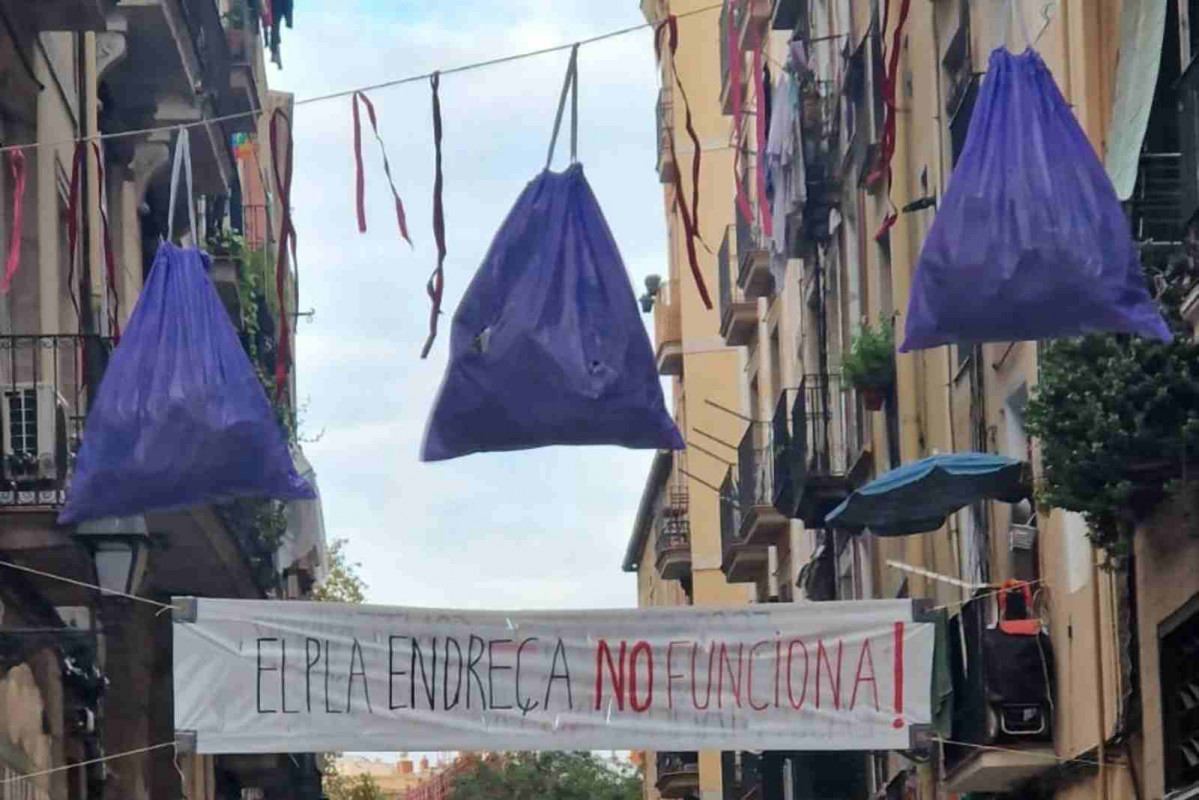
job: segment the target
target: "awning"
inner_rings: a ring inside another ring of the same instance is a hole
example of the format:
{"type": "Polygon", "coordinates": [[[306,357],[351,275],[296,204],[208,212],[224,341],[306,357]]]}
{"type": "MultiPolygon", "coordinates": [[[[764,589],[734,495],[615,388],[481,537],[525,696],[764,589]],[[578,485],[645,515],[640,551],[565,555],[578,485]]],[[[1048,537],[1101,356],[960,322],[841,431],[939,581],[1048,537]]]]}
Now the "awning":
{"type": "Polygon", "coordinates": [[[1016,459],[976,452],[937,455],[894,469],[854,492],[839,506],[826,516],[826,522],[833,527],[853,529],[868,528],[878,536],[896,536],[932,531],[941,527],[949,515],[970,504],[986,498],[1015,503],[1030,495],[1031,489],[1026,480],[1026,464],[1016,459]]]}
{"type": "Polygon", "coordinates": [[[1113,104],[1105,158],[1105,167],[1121,201],[1127,200],[1133,193],[1137,175],[1139,156],[1149,119],[1159,72],[1166,17],[1167,3],[1160,0],[1124,0],[1121,23],[1119,55],[1113,104]]]}
{"type": "Polygon", "coordinates": [[[281,569],[299,568],[309,572],[317,583],[324,579],[327,567],[326,554],[327,547],[321,498],[314,469],[298,446],[293,449],[293,457],[297,473],[310,484],[316,496],[311,500],[293,500],[287,504],[287,528],[278,550],[278,564],[281,569]]]}

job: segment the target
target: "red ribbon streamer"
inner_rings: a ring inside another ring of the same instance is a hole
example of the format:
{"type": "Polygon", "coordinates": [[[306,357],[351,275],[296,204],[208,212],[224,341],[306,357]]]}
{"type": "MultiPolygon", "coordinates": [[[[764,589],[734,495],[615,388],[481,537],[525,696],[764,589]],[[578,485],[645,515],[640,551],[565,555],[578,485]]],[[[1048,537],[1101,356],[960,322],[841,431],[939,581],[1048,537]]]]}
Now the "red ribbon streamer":
{"type": "Polygon", "coordinates": [[[23,222],[23,204],[26,182],[26,160],[22,150],[12,150],[8,154],[14,184],[13,197],[13,216],[9,249],[3,282],[0,286],[0,292],[7,293],[10,289],[12,280],[19,265],[21,250],[23,222]]]}
{"type": "Polygon", "coordinates": [[[93,142],[92,147],[97,160],[98,173],[99,201],[99,209],[102,225],[103,244],[106,270],[106,289],[109,300],[108,317],[109,327],[112,332],[114,340],[119,344],[120,337],[119,312],[119,298],[116,287],[116,275],[115,260],[111,240],[109,220],[107,210],[102,198],[105,190],[105,175],[102,154],[98,143],[93,142]]]}
{"type": "Polygon", "coordinates": [[[360,99],[366,107],[369,120],[382,154],[384,171],[393,195],[398,226],[403,239],[412,245],[407,228],[406,216],[401,198],[395,186],[384,143],[379,133],[376,114],[374,106],[364,93],[358,91],[353,94],[352,101],[354,148],[356,167],[356,193],[358,224],[359,232],[366,232],[367,228],[365,213],[365,183],[361,139],[361,123],[358,103],[360,99]]]}
{"type": "Polygon", "coordinates": [[[762,57],[761,47],[754,49],[754,70],[753,75],[756,94],[756,178],[758,197],[758,208],[762,231],[766,237],[772,236],[772,222],[766,188],[765,172],[766,130],[764,87],[762,57]]]}
{"type": "Polygon", "coordinates": [[[669,126],[670,147],[677,201],[685,235],[685,239],[690,267],[701,298],[708,309],[713,307],[699,264],[695,240],[700,237],[698,232],[699,188],[702,149],[693,122],[689,101],[677,69],[678,29],[677,16],[671,14],[655,31],[655,51],[660,62],[662,55],[661,46],[662,34],[665,29],[669,36],[670,63],[673,76],[684,103],[686,130],[693,144],[694,153],[692,163],[692,206],[688,208],[682,182],[675,143],[673,125],[669,126]]]}
{"type": "Polygon", "coordinates": [[[75,277],[75,262],[77,251],[79,216],[79,197],[81,176],[86,157],[86,144],[81,141],[77,142],[72,162],[72,168],[68,202],[68,219],[67,223],[68,243],[68,293],[76,313],[77,319],[81,321],[81,314],[79,300],[75,293],[74,281],[75,277]]]}
{"type": "MultiPolygon", "coordinates": [[[[729,34],[727,44],[730,75],[734,122],[734,174],[739,173],[744,106],[741,83],[742,60],[735,25],[728,25],[729,34]]],[[[752,224],[754,216],[753,211],[740,180],[735,180],[735,205],[742,218],[748,223],[752,224]]],[[[731,16],[739,0],[731,0],[728,12],[731,16]]]]}
{"type": "Polygon", "coordinates": [[[431,75],[433,132],[435,153],[435,174],[433,194],[433,229],[438,255],[437,264],[427,283],[426,291],[431,301],[430,324],[429,334],[421,352],[421,358],[426,359],[436,338],[444,287],[444,262],[446,254],[443,197],[442,140],[443,130],[439,92],[440,74],[435,72],[431,75]]]}
{"type": "MultiPolygon", "coordinates": [[[[910,11],[911,0],[901,0],[899,15],[890,50],[887,54],[888,63],[883,88],[883,97],[885,108],[884,126],[880,148],[879,162],[866,180],[872,183],[885,176],[888,181],[888,199],[890,195],[892,170],[891,164],[896,144],[896,96],[898,63],[902,33],[910,11]]],[[[897,215],[893,209],[875,235],[876,240],[882,238],[897,222],[897,215]]],[[[882,34],[884,38],[890,13],[890,0],[886,1],[884,11],[882,34]]]]}
{"type": "Polygon", "coordinates": [[[291,215],[290,199],[293,170],[293,140],[290,119],[281,109],[276,109],[272,115],[270,126],[270,141],[272,153],[272,165],[276,183],[279,188],[282,211],[278,255],[276,265],[276,287],[278,303],[280,328],[276,361],[276,399],[280,398],[286,390],[290,357],[290,339],[288,313],[285,298],[285,290],[289,251],[289,244],[293,253],[296,245],[296,234],[291,215]],[[281,176],[280,172],[277,124],[281,119],[287,126],[287,151],[281,176]]]}

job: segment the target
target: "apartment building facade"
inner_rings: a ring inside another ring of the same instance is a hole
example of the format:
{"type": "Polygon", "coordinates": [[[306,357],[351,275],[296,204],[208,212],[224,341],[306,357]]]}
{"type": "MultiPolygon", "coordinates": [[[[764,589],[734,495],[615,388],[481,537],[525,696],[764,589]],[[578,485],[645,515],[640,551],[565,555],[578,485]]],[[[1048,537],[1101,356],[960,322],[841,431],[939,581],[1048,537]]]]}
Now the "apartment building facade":
{"type": "MultiPolygon", "coordinates": [[[[57,525],[87,412],[119,333],[135,305],[172,211],[185,241],[213,251],[213,279],[243,340],[251,339],[244,321],[266,303],[264,271],[270,267],[282,200],[273,179],[263,112],[290,103],[290,96],[269,92],[263,56],[269,20],[254,0],[58,0],[44,3],[0,2],[1,141],[30,148],[5,152],[0,185],[0,242],[21,248],[9,289],[0,298],[0,415],[0,560],[15,566],[0,567],[0,797],[45,800],[178,797],[228,799],[321,797],[320,772],[314,756],[200,756],[165,745],[173,742],[171,618],[152,605],[96,592],[94,585],[162,603],[174,595],[280,599],[306,597],[322,571],[323,542],[314,538],[311,512],[292,517],[278,504],[242,501],[72,528],[57,525]],[[197,223],[190,230],[183,204],[169,208],[170,160],[180,124],[190,127],[197,223]],[[68,219],[77,213],[77,252],[71,253],[68,219]],[[115,269],[106,270],[106,233],[115,269]]],[[[256,326],[260,340],[251,351],[262,373],[272,375],[273,333],[256,326]]],[[[272,323],[295,310],[295,294],[264,311],[272,323]]],[[[277,411],[295,420],[290,396],[277,411]]]]}
{"type": "MultiPolygon", "coordinates": [[[[1187,2],[1101,1],[1077,4],[940,0],[728,0],[711,21],[698,4],[647,0],[640,5],[651,24],[679,15],[678,72],[696,118],[710,125],[700,137],[705,150],[699,202],[715,256],[717,317],[697,315],[715,327],[725,372],[683,364],[684,382],[720,381],[723,397],[705,398],[707,435],[689,432],[687,453],[657,454],[623,567],[639,569],[639,600],[645,606],[689,601],[686,549],[672,498],[687,497],[690,531],[713,523],[696,496],[718,501],[719,559],[726,582],[745,590],[752,603],[923,597],[948,610],[950,641],[963,655],[953,666],[954,730],[928,748],[908,753],[723,753],[719,764],[690,754],[659,754],[659,771],[648,770],[647,797],[1186,797],[1199,752],[1186,744],[1192,724],[1188,670],[1177,656],[1192,635],[1197,579],[1189,505],[1168,505],[1141,522],[1134,559],[1115,571],[1101,568],[1108,555],[1092,546],[1080,514],[1023,503],[981,501],[952,514],[940,531],[892,538],[834,528],[824,517],[856,489],[892,469],[937,454],[978,451],[1028,462],[1036,473],[1041,467],[1038,443],[1028,434],[1026,409],[1040,379],[1042,344],[1033,341],[945,347],[894,355],[894,377],[881,393],[857,387],[843,368],[864,325],[894,324],[902,332],[915,263],[966,140],[989,55],[997,46],[1038,51],[1110,174],[1124,172],[1127,186],[1117,186],[1143,253],[1180,251],[1196,206],[1189,176],[1198,142],[1193,121],[1192,19],[1199,11],[1187,2]],[[1026,581],[1050,653],[1040,698],[1023,727],[988,699],[1005,687],[985,685],[976,634],[997,625],[994,594],[968,588],[1026,581]],[[703,481],[675,477],[708,469],[703,481]]],[[[660,306],[654,308],[659,353],[696,349],[713,327],[675,328],[660,306]]],[[[688,187],[689,146],[679,114],[659,107],[659,147],[676,146],[688,187]]],[[[671,225],[673,159],[664,158],[672,279],[687,280],[687,260],[671,225]]],[[[680,90],[663,63],[663,98],[680,90]]],[[[704,545],[690,543],[693,568],[704,545]]]]}

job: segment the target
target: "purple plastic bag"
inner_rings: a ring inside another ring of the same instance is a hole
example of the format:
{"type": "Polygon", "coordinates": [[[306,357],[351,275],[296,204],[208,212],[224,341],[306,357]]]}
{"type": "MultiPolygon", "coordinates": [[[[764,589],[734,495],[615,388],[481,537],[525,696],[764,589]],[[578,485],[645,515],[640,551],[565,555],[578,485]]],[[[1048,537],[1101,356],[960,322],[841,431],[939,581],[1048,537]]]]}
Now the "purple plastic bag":
{"type": "Polygon", "coordinates": [[[547,170],[530,182],[503,223],[453,318],[449,365],[427,427],[421,460],[438,461],[474,453],[521,450],[553,445],[618,445],[631,448],[684,449],[683,441],[666,407],[651,348],[623,262],[580,164],[560,174],[547,170]]]}
{"type": "Polygon", "coordinates": [[[95,518],[127,516],[227,500],[241,496],[262,496],[280,499],[313,499],[316,493],[297,473],[273,410],[217,294],[205,272],[206,254],[161,242],[151,272],[119,346],[115,349],[87,417],[77,462],[59,524],[71,524],[95,518]]]}
{"type": "Polygon", "coordinates": [[[1133,333],[1169,341],[1172,336],[1147,290],[1131,228],[1106,172],[1040,56],[1031,49],[1017,56],[1002,48],[994,51],[975,106],[967,141],[919,258],[912,284],[902,352],[942,345],[1058,338],[1097,332],[1133,333]]]}

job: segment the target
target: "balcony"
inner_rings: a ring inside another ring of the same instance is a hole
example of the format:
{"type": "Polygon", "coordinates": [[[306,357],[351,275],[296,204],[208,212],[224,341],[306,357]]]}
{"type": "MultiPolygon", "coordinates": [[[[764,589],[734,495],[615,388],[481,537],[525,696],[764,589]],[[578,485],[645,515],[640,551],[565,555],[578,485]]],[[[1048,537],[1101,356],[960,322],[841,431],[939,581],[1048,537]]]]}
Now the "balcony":
{"type": "Polygon", "coordinates": [[[229,91],[221,93],[219,105],[221,116],[240,114],[246,115],[228,120],[226,124],[230,132],[252,132],[255,128],[255,115],[262,111],[265,91],[265,64],[258,17],[248,0],[230,0],[229,11],[222,15],[222,23],[231,61],[230,68],[229,91]]]}
{"type": "MultiPolygon", "coordinates": [[[[736,222],[736,244],[738,256],[738,271],[737,284],[747,299],[770,296],[774,289],[774,283],[770,268],[771,259],[768,240],[756,220],[747,220],[739,210],[735,212],[736,222]]],[[[754,182],[754,170],[747,165],[742,180],[742,189],[756,215],[758,205],[751,200],[756,196],[756,186],[754,182]]]]}
{"type": "Polygon", "coordinates": [[[116,0],[41,0],[31,4],[33,21],[38,31],[105,31],[107,14],[116,6],[116,0]]]}
{"type": "Polygon", "coordinates": [[[768,547],[761,545],[752,545],[742,537],[742,516],[736,475],[739,468],[730,467],[720,488],[720,521],[722,552],[722,570],[730,583],[755,583],[765,575],[768,568],[768,547]]]}
{"type": "Polygon", "coordinates": [[[775,0],[772,23],[773,30],[792,32],[795,34],[795,38],[804,39],[808,38],[806,0],[775,0]]]}
{"type": "MultiPolygon", "coordinates": [[[[233,92],[231,80],[231,53],[215,1],[184,3],[177,0],[125,0],[114,10],[114,21],[119,23],[127,57],[115,63],[104,80],[117,101],[106,121],[106,133],[126,133],[153,127],[194,124],[191,140],[197,194],[227,194],[236,174],[227,133],[235,128],[218,123],[197,124],[220,115],[233,92]]],[[[164,195],[169,171],[155,178],[155,184],[164,195]]],[[[129,136],[125,146],[131,148],[138,137],[129,136]]],[[[129,152],[119,156],[133,158],[129,152]]]]}
{"type": "Polygon", "coordinates": [[[756,332],[758,323],[756,302],[746,299],[740,287],[734,281],[732,272],[736,257],[733,251],[733,226],[729,226],[725,232],[718,255],[718,262],[721,320],[720,333],[728,346],[742,346],[752,340],[756,332]]]}
{"type": "Polygon", "coordinates": [[[776,483],[775,478],[776,457],[771,424],[766,422],[751,422],[748,427],[738,447],[738,498],[740,510],[740,536],[747,544],[769,546],[776,544],[779,538],[786,535],[789,529],[789,519],[778,512],[775,506],[776,483]]]}
{"type": "Polygon", "coordinates": [[[691,575],[691,557],[688,491],[685,486],[681,485],[670,488],[668,501],[659,511],[655,549],[657,571],[663,580],[686,580],[691,575]]]}
{"type": "Polygon", "coordinates": [[[54,510],[63,504],[87,412],[87,387],[98,385],[111,351],[111,340],[92,335],[0,335],[0,388],[4,393],[0,409],[3,458],[0,462],[0,509],[54,510]]]}
{"type": "Polygon", "coordinates": [[[655,787],[662,798],[687,798],[699,793],[698,753],[694,752],[658,752],[656,759],[657,780],[655,787]]]}
{"type": "Polygon", "coordinates": [[[720,99],[722,112],[726,117],[733,114],[733,95],[731,84],[732,67],[730,47],[730,40],[731,32],[734,28],[733,13],[729,0],[725,0],[719,19],[719,37],[718,48],[721,59],[721,88],[720,99]]]}
{"type": "Polygon", "coordinates": [[[777,509],[786,516],[801,519],[807,527],[823,528],[825,516],[847,497],[852,488],[848,475],[850,445],[847,424],[847,415],[851,393],[842,388],[839,375],[806,375],[798,389],[784,391],[771,422],[776,483],[773,499],[777,509]]]}
{"type": "Polygon", "coordinates": [[[656,348],[656,361],[659,373],[663,375],[681,376],[683,371],[683,342],[681,318],[681,304],[679,296],[679,283],[676,278],[663,283],[654,304],[654,317],[656,348]]]}
{"type": "Polygon", "coordinates": [[[656,110],[657,152],[657,169],[661,184],[672,184],[677,177],[672,149],[671,139],[673,124],[673,110],[672,91],[668,84],[660,89],[656,110]]]}
{"type": "Polygon", "coordinates": [[[1036,625],[1030,633],[1023,624],[1032,616],[1031,593],[1016,592],[1008,597],[1023,596],[1026,601],[999,603],[995,594],[982,594],[961,607],[958,620],[951,620],[947,647],[954,690],[951,741],[959,744],[945,745],[946,785],[950,792],[1005,793],[1015,791],[1028,780],[1053,768],[1054,756],[1052,721],[1054,664],[1052,642],[1036,625]]]}
{"type": "Polygon", "coordinates": [[[773,12],[773,0],[740,0],[734,12],[734,22],[738,35],[740,47],[744,51],[751,51],[761,47],[770,28],[773,12]]]}

